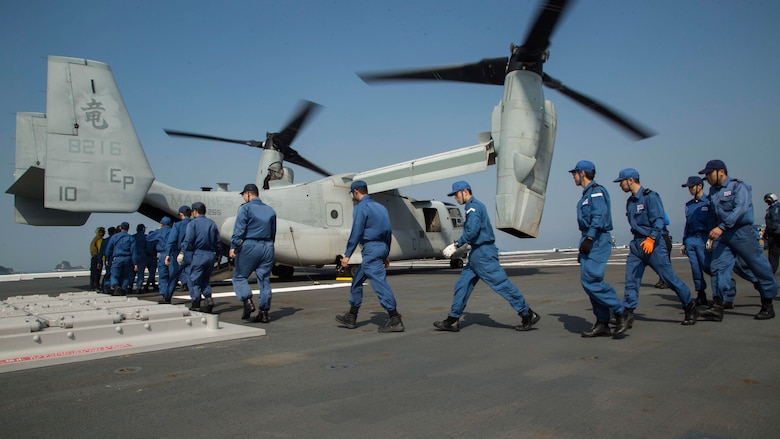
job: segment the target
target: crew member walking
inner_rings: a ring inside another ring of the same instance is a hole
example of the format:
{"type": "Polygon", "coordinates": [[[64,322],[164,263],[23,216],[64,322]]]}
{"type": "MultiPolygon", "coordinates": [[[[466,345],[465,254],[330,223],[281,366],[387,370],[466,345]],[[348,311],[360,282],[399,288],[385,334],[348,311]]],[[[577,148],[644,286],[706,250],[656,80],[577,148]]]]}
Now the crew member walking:
{"type": "Polygon", "coordinates": [[[121,222],[118,233],[111,238],[108,245],[107,253],[111,258],[111,284],[112,296],[126,295],[133,279],[134,272],[137,268],[135,261],[135,241],[127,232],[130,226],[128,222],[121,222]]]}
{"type": "Polygon", "coordinates": [[[357,315],[363,299],[363,283],[368,279],[383,308],[388,312],[389,318],[384,326],[379,328],[377,332],[403,332],[405,328],[397,308],[396,300],[386,278],[386,268],[389,264],[389,258],[392,236],[392,231],[388,212],[385,207],[371,198],[365,181],[357,180],[352,182],[350,192],[355,204],[353,211],[353,223],[345,252],[341,260],[342,267],[348,267],[350,259],[359,243],[362,247],[361,253],[362,261],[353,277],[349,299],[350,309],[346,314],[336,316],[336,322],[349,329],[357,328],[357,315]]]}
{"type": "Polygon", "coordinates": [[[247,279],[254,270],[256,275],[259,289],[259,311],[254,321],[262,323],[270,322],[269,313],[272,295],[270,281],[270,276],[274,258],[274,242],[276,234],[276,213],[272,208],[264,203],[258,198],[259,190],[255,184],[246,184],[241,194],[245,203],[239,207],[230,244],[229,256],[235,260],[234,272],[232,281],[236,296],[243,304],[243,310],[242,319],[249,319],[255,308],[252,298],[252,292],[247,279]]]}
{"type": "Polygon", "coordinates": [[[191,264],[190,279],[192,283],[190,294],[192,301],[191,310],[211,313],[214,306],[210,284],[210,277],[214,267],[215,260],[221,244],[219,231],[214,221],[206,217],[206,205],[201,202],[194,202],[191,207],[193,219],[187,226],[185,236],[181,246],[177,261],[181,266],[191,264]],[[201,307],[201,300],[202,296],[206,301],[205,307],[201,307]]]}
{"type": "Polygon", "coordinates": [[[634,320],[634,311],[638,304],[638,296],[641,280],[645,269],[648,265],[655,270],[663,281],[677,294],[685,314],[682,325],[693,325],[697,322],[696,305],[686,284],[680,280],[672,268],[667,247],[664,243],[655,244],[662,237],[665,226],[664,219],[664,210],[660,196],[656,192],[641,186],[639,172],[632,168],[627,168],[620,171],[619,176],[615,180],[623,191],[631,194],[628,198],[626,204],[627,217],[633,236],[626,262],[626,269],[624,302],[628,327],[631,328],[634,320]]]}
{"type": "Polygon", "coordinates": [[[708,236],[712,243],[711,270],[718,283],[713,286],[713,306],[701,315],[720,321],[723,316],[722,300],[725,293],[731,286],[731,274],[737,255],[741,258],[757,280],[756,286],[760,289],[761,309],[754,317],[760,321],[774,318],[773,299],[777,295],[778,285],[768,261],[759,245],[753,225],[754,217],[751,185],[729,177],[725,164],[720,160],[710,160],[699,174],[703,174],[710,185],[709,197],[715,225],[710,231],[708,236]]]}
{"type": "Polygon", "coordinates": [[[606,189],[594,181],[596,171],[594,163],[582,159],[570,172],[576,185],[583,188],[581,200],[577,203],[577,221],[581,235],[578,258],[581,271],[581,283],[590,300],[596,321],[591,330],[581,333],[582,337],[617,336],[624,333],[628,328],[624,313],[624,306],[615,289],[604,280],[606,266],[612,250],[612,240],[610,232],[613,228],[611,213],[611,201],[606,189]],[[615,314],[616,328],[613,334],[609,326],[610,313],[615,314]]]}
{"type": "Polygon", "coordinates": [[[708,233],[712,227],[711,220],[711,213],[709,207],[709,197],[703,193],[703,180],[697,176],[690,176],[682,187],[687,188],[693,198],[685,203],[685,210],[686,222],[683,234],[681,252],[688,257],[690,263],[694,285],[697,295],[696,304],[706,306],[708,303],[706,292],[707,284],[703,274],[710,272],[709,254],[705,250],[708,233]]]}
{"type": "Polygon", "coordinates": [[[540,316],[529,308],[522,293],[509,280],[498,259],[498,250],[494,243],[495,239],[491,223],[484,204],[473,196],[470,185],[465,181],[458,181],[452,184],[452,190],[447,196],[454,196],[457,202],[465,206],[466,218],[463,225],[463,235],[443,250],[443,255],[449,259],[461,245],[470,244],[471,250],[468,257],[468,261],[455,285],[455,290],[450,312],[445,320],[433,322],[436,330],[455,332],[460,330],[459,322],[471,294],[477,282],[481,279],[494,291],[507,300],[522,319],[521,324],[513,328],[519,331],[528,331],[539,321],[540,316]]]}
{"type": "Polygon", "coordinates": [[[765,216],[765,228],[763,234],[763,238],[765,241],[768,252],[768,259],[773,273],[777,273],[778,265],[780,258],[780,204],[777,195],[773,193],[767,193],[764,197],[764,201],[768,205],[765,216]]]}

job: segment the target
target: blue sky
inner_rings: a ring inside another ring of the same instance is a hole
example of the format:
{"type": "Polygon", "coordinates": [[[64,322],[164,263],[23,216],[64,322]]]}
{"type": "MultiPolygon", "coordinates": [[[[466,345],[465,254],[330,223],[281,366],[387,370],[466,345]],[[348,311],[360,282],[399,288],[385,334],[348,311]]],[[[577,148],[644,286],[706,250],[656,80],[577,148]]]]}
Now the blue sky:
{"type": "MultiPolygon", "coordinates": [[[[501,97],[501,87],[453,83],[419,83],[368,86],[354,72],[474,62],[481,59],[508,55],[509,43],[522,43],[540,1],[456,0],[378,2],[361,0],[303,1],[37,1],[0,3],[0,115],[0,185],[5,191],[13,182],[16,111],[45,112],[46,56],[57,55],[94,59],[111,65],[157,180],[187,190],[227,181],[235,191],[255,177],[260,151],[231,144],[168,138],[163,127],[236,138],[262,139],[266,131],[280,130],[303,98],[325,106],[293,145],[305,157],[332,172],[357,172],[477,143],[478,133],[490,130],[490,113],[501,97]]],[[[577,246],[575,205],[581,193],[567,172],[581,158],[597,164],[597,179],[612,193],[614,234],[620,244],[631,236],[624,215],[625,194],[612,181],[622,167],[634,167],[640,171],[642,183],[660,193],[672,221],[671,234],[679,241],[684,223],[683,206],[689,195],[680,185],[712,158],[724,159],[731,175],[752,184],[756,221],[763,224],[763,193],[780,191],[778,147],[780,96],[776,73],[780,70],[780,3],[770,0],[656,0],[582,0],[575,2],[552,38],[551,57],[544,70],[571,88],[605,102],[660,133],[647,141],[635,142],[598,117],[550,89],[545,94],[558,108],[558,132],[544,216],[538,238],[521,240],[498,231],[498,245],[503,251],[577,246]]],[[[2,196],[0,265],[23,271],[49,270],[62,260],[88,265],[88,244],[96,227],[122,222],[156,224],[141,215],[94,214],[84,227],[36,227],[13,224],[13,196],[2,196]]],[[[464,177],[491,209],[495,190],[495,172],[489,171],[464,177]]],[[[418,199],[446,199],[451,180],[402,189],[402,193],[418,199]]],[[[297,183],[317,178],[311,172],[295,167],[297,183]]]]}

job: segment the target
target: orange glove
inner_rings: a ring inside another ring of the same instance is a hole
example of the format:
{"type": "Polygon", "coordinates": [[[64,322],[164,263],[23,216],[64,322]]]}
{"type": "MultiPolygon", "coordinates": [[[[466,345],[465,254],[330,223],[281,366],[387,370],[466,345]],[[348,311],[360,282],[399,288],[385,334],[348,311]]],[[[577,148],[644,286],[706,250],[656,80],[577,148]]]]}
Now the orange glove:
{"type": "Polygon", "coordinates": [[[655,241],[652,237],[647,237],[640,245],[640,246],[642,250],[645,254],[651,254],[654,249],[655,241]]]}

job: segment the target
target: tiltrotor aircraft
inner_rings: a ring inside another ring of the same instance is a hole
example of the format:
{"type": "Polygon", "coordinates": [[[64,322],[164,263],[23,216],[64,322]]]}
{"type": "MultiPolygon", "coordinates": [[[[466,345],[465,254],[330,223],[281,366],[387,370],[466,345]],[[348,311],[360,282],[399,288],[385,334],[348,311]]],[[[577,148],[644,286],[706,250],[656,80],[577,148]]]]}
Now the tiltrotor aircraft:
{"type": "MultiPolygon", "coordinates": [[[[368,171],[332,175],[303,158],[291,146],[296,135],[317,105],[309,102],[280,133],[269,133],[264,142],[240,140],[169,130],[168,134],[239,143],[263,149],[255,184],[263,188],[261,199],[277,211],[276,272],[281,276],[292,276],[294,266],[319,266],[338,263],[351,229],[353,203],[347,190],[354,179],[366,180],[373,198],[389,208],[393,230],[392,260],[440,257],[442,249],[461,235],[463,218],[457,205],[435,201],[417,201],[402,196],[397,188],[479,172],[494,164],[497,168],[496,227],[517,237],[536,237],[541,220],[556,131],[556,115],[553,103],[544,100],[542,85],[552,87],[644,138],[647,132],[592,99],[571,90],[542,72],[541,66],[548,57],[549,38],[567,2],[547,1],[522,46],[512,46],[512,57],[483,60],[477,64],[403,73],[361,75],[365,81],[396,79],[442,79],[505,85],[503,98],[493,111],[491,132],[480,135],[478,144],[368,171]],[[285,160],[322,174],[324,178],[302,184],[294,182],[292,170],[283,166],[285,160]]],[[[17,127],[15,183],[6,191],[15,196],[15,222],[43,226],[83,225],[92,212],[125,213],[137,211],[157,221],[166,215],[176,219],[179,206],[204,201],[225,242],[230,238],[241,196],[222,187],[212,192],[180,190],[156,181],[108,64],[84,59],[51,56],[48,60],[47,113],[17,113],[17,127]]],[[[453,267],[461,266],[463,249],[450,261],[453,267]]],[[[353,255],[349,262],[360,263],[359,255],[353,255]]]]}
{"type": "Polygon", "coordinates": [[[548,0],[542,7],[522,45],[511,44],[511,56],[485,59],[476,63],[426,68],[417,70],[358,74],[366,82],[413,80],[443,80],[505,86],[503,97],[493,111],[491,121],[491,131],[480,136],[488,148],[490,165],[494,159],[497,170],[496,199],[496,228],[518,237],[537,237],[544,205],[546,188],[552,160],[557,122],[556,110],[552,102],[544,99],[543,85],[556,90],[613,122],[639,140],[650,137],[652,133],[601,103],[569,88],[542,71],[543,65],[549,58],[550,37],[569,4],[569,0],[548,0]]]}

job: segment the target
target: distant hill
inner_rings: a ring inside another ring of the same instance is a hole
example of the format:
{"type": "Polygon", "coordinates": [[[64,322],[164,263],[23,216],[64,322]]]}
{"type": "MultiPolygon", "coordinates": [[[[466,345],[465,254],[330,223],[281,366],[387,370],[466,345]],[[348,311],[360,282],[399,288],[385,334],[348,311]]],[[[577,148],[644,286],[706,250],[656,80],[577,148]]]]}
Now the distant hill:
{"type": "Polygon", "coordinates": [[[87,270],[87,267],[81,266],[72,266],[69,261],[62,261],[62,262],[56,265],[54,269],[54,271],[80,271],[87,270]]]}

